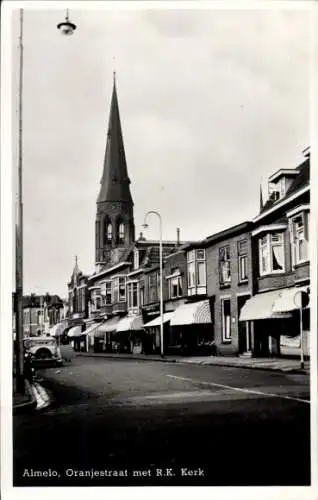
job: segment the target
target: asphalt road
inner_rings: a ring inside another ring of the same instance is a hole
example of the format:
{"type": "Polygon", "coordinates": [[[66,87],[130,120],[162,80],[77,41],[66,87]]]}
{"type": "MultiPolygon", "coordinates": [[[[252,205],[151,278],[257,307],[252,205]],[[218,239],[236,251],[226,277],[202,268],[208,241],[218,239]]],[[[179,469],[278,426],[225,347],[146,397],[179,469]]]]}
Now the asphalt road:
{"type": "Polygon", "coordinates": [[[186,365],[156,362],[78,357],[70,364],[59,369],[53,368],[41,371],[42,385],[54,393],[55,403],[50,408],[30,414],[14,416],[14,486],[122,486],[161,485],[192,486],[310,485],[310,422],[309,381],[307,376],[226,367],[186,365]]]}

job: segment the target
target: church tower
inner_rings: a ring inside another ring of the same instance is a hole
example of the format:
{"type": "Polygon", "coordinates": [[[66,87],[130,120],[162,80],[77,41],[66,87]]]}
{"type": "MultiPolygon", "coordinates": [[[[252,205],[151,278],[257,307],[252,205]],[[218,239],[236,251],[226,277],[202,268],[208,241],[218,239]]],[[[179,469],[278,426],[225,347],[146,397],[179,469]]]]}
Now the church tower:
{"type": "Polygon", "coordinates": [[[101,267],[119,262],[122,256],[134,241],[135,236],[135,232],[133,212],[133,202],[130,190],[130,180],[128,176],[126,161],[120,118],[117,94],[115,72],[114,77],[109,119],[108,127],[106,148],[100,189],[97,201],[97,213],[95,227],[95,261],[97,267],[101,267]]]}

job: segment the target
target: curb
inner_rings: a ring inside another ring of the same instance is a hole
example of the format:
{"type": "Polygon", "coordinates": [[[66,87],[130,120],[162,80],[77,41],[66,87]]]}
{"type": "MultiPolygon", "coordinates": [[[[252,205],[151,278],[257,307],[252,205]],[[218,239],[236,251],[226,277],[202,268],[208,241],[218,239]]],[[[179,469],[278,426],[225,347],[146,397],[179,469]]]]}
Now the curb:
{"type": "Polygon", "coordinates": [[[13,405],[13,415],[30,412],[34,410],[37,406],[37,401],[31,385],[29,381],[25,379],[25,388],[29,395],[29,401],[17,405],[13,405]]]}
{"type": "Polygon", "coordinates": [[[171,363],[176,363],[180,364],[187,365],[214,366],[222,366],[236,368],[250,369],[266,371],[273,371],[292,374],[296,374],[309,375],[310,371],[309,370],[294,368],[285,368],[260,366],[231,364],[226,362],[222,363],[211,363],[207,361],[201,361],[191,362],[183,361],[178,359],[174,359],[143,357],[138,357],[131,355],[116,355],[106,354],[100,355],[92,353],[77,353],[76,356],[88,357],[116,359],[128,359],[144,361],[153,361],[171,363]]]}

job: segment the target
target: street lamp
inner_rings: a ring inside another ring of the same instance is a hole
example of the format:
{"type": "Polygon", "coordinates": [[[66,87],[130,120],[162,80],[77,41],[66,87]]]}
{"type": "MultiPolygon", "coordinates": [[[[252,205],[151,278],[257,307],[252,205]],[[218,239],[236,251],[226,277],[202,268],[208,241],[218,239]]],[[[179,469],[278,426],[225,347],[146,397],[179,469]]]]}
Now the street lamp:
{"type": "Polygon", "coordinates": [[[159,220],[159,226],[160,234],[159,247],[160,269],[160,351],[161,357],[164,357],[164,346],[163,323],[163,263],[162,240],[162,222],[161,215],[156,211],[149,211],[145,214],[143,227],[148,229],[147,219],[150,214],[153,214],[157,216],[159,220]]]}
{"type": "Polygon", "coordinates": [[[77,27],[74,23],[70,22],[69,17],[69,11],[67,8],[66,12],[65,21],[62,22],[57,25],[57,27],[63,35],[67,36],[71,36],[73,34],[77,27]]]}

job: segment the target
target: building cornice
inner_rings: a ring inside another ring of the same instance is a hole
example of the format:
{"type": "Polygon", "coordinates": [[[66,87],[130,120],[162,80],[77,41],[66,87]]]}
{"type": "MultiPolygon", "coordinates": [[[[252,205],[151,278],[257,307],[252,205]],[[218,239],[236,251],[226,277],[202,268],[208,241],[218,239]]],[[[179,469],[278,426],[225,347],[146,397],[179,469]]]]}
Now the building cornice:
{"type": "Polygon", "coordinates": [[[269,225],[264,225],[257,228],[253,231],[251,232],[252,236],[255,236],[261,233],[266,233],[276,231],[281,231],[287,229],[287,224],[271,224],[269,225]]]}
{"type": "Polygon", "coordinates": [[[288,204],[290,202],[296,199],[310,190],[310,186],[305,186],[305,187],[301,189],[297,192],[283,199],[279,202],[254,218],[252,222],[255,223],[284,206],[288,204]]]}
{"type": "Polygon", "coordinates": [[[96,274],[91,275],[88,279],[88,281],[92,281],[101,277],[109,273],[112,273],[113,271],[118,269],[122,267],[125,267],[132,264],[130,263],[132,262],[124,261],[122,262],[104,270],[96,274]]]}
{"type": "Polygon", "coordinates": [[[291,217],[301,212],[308,211],[310,211],[310,205],[308,204],[304,204],[297,207],[286,213],[287,218],[288,217],[291,217]]]}

